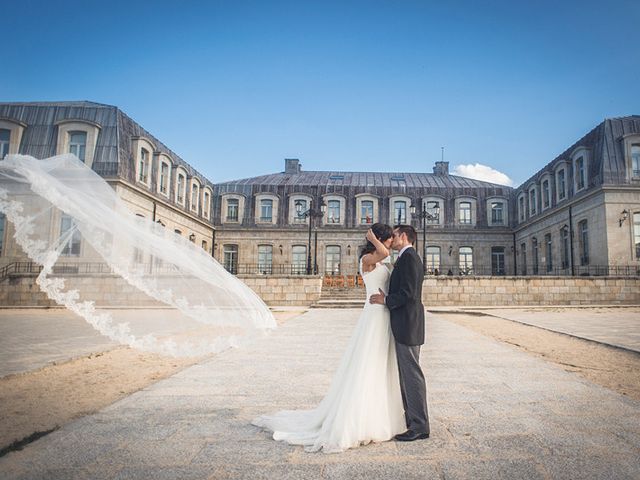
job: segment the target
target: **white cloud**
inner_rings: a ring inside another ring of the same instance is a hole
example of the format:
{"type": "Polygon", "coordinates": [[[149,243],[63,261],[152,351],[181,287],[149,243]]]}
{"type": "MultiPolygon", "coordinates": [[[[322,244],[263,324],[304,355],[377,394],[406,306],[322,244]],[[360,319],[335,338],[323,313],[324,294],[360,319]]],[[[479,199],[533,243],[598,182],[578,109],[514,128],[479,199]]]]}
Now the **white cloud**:
{"type": "Polygon", "coordinates": [[[512,179],[505,174],[496,170],[491,167],[477,163],[476,164],[458,165],[454,168],[454,174],[461,176],[503,185],[512,186],[514,183],[512,179]]]}

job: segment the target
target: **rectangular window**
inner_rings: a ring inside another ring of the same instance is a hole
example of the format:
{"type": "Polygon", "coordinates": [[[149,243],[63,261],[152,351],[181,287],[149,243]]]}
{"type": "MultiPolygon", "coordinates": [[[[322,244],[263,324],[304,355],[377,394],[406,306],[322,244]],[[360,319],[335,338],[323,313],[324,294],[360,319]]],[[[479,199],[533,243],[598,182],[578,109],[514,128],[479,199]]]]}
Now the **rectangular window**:
{"type": "Polygon", "coordinates": [[[521,247],[521,269],[522,275],[527,275],[527,259],[526,244],[522,242],[521,247]]]}
{"type": "Polygon", "coordinates": [[[473,274],[473,249],[470,247],[460,247],[459,252],[459,269],[461,275],[469,275],[473,274]]]}
{"type": "Polygon", "coordinates": [[[209,194],[206,190],[203,195],[203,215],[205,218],[209,218],[209,214],[210,196],[209,194]]]}
{"type": "Polygon", "coordinates": [[[492,271],[492,275],[505,275],[506,272],[505,267],[505,247],[492,247],[491,252],[492,271]]]}
{"type": "Polygon", "coordinates": [[[579,235],[579,243],[580,265],[585,266],[589,264],[589,252],[588,231],[588,227],[587,220],[584,220],[578,223],[579,235]]]}
{"type": "Polygon", "coordinates": [[[166,163],[162,163],[161,165],[160,180],[160,192],[166,195],[168,191],[167,188],[169,180],[169,167],[166,163]]]}
{"type": "Polygon", "coordinates": [[[426,204],[426,210],[430,217],[427,217],[427,224],[439,224],[440,208],[440,201],[428,201],[426,204]]]}
{"type": "Polygon", "coordinates": [[[295,210],[293,217],[293,223],[306,223],[308,217],[303,214],[308,211],[308,205],[306,199],[297,199],[294,204],[295,210]]]}
{"type": "Polygon", "coordinates": [[[332,275],[336,275],[340,274],[341,268],[341,247],[334,245],[328,245],[326,248],[325,274],[332,275]]]}
{"type": "Polygon", "coordinates": [[[407,219],[406,216],[406,201],[394,201],[394,214],[393,221],[399,224],[405,224],[407,219]]]}
{"type": "Polygon", "coordinates": [[[292,248],[292,274],[304,274],[306,271],[307,257],[306,246],[298,245],[294,245],[292,248]]]}
{"type": "Polygon", "coordinates": [[[373,201],[367,200],[363,200],[361,203],[361,215],[360,224],[373,224],[373,201]]]}
{"type": "Polygon", "coordinates": [[[570,253],[569,236],[569,232],[568,228],[561,228],[561,243],[562,247],[561,252],[561,263],[562,269],[567,269],[570,265],[570,253]]]}
{"type": "Polygon", "coordinates": [[[273,215],[273,200],[269,199],[262,199],[260,202],[260,222],[272,222],[273,218],[272,213],[273,215]]]}
{"type": "Polygon", "coordinates": [[[534,237],[532,240],[532,246],[533,268],[533,275],[538,275],[539,273],[539,258],[538,243],[537,238],[534,237]]]}
{"type": "Polygon", "coordinates": [[[76,226],[74,221],[70,216],[63,214],[61,218],[60,237],[68,236],[67,240],[65,245],[61,252],[62,256],[80,256],[81,240],[81,235],[76,226]],[[73,232],[69,237],[68,232],[73,229],[73,232]]]}
{"type": "Polygon", "coordinates": [[[503,202],[491,202],[491,219],[492,225],[503,225],[504,223],[503,210],[504,212],[504,206],[503,202]]]}
{"type": "Polygon", "coordinates": [[[270,245],[258,245],[258,272],[262,274],[272,274],[272,255],[273,247],[270,245]]]}
{"type": "Polygon", "coordinates": [[[203,240],[201,244],[203,250],[208,252],[208,246],[207,241],[203,240]]]}
{"type": "Polygon", "coordinates": [[[227,206],[226,221],[231,221],[235,222],[238,221],[239,205],[239,200],[231,198],[227,200],[227,206]]]}
{"type": "Polygon", "coordinates": [[[146,149],[142,148],[140,155],[138,175],[138,181],[144,183],[148,183],[148,173],[149,153],[146,149]]]}
{"type": "Polygon", "coordinates": [[[586,173],[585,170],[584,159],[585,158],[581,157],[576,160],[576,172],[577,190],[582,190],[585,186],[586,173]]]}
{"type": "Polygon", "coordinates": [[[223,245],[223,260],[224,268],[228,271],[233,274],[237,274],[238,268],[238,245],[223,245]]]}
{"type": "Polygon", "coordinates": [[[550,193],[549,182],[550,181],[546,180],[542,182],[543,198],[543,206],[546,210],[550,205],[550,193]]]}
{"type": "Polygon", "coordinates": [[[199,193],[199,189],[198,185],[194,184],[192,184],[191,191],[191,210],[197,212],[198,208],[199,193]]]}
{"type": "Polygon", "coordinates": [[[328,224],[334,224],[341,223],[340,212],[340,200],[329,200],[328,203],[328,224]]]}
{"type": "Polygon", "coordinates": [[[545,252],[546,270],[547,272],[551,272],[553,270],[552,251],[552,245],[551,234],[546,234],[545,237],[545,244],[546,248],[545,252]]]}
{"type": "Polygon", "coordinates": [[[636,259],[640,259],[640,212],[633,214],[634,226],[633,225],[634,231],[634,235],[635,255],[636,259]]]}
{"type": "Polygon", "coordinates": [[[86,144],[87,136],[86,132],[69,132],[69,152],[73,154],[77,157],[83,162],[85,162],[86,144]]]}
{"type": "Polygon", "coordinates": [[[557,175],[557,179],[558,199],[560,200],[564,199],[566,195],[566,178],[565,171],[566,170],[562,169],[558,171],[557,175]]]}
{"type": "Polygon", "coordinates": [[[460,202],[459,206],[459,210],[460,224],[472,224],[471,211],[471,202],[460,202]]]}
{"type": "Polygon", "coordinates": [[[2,256],[4,252],[4,238],[5,230],[6,218],[4,214],[0,212],[0,256],[2,256]]]}
{"type": "Polygon", "coordinates": [[[427,246],[426,251],[427,273],[433,275],[440,275],[440,265],[441,257],[440,253],[441,251],[440,247],[436,246],[427,246]]]}
{"type": "Polygon", "coordinates": [[[640,178],[640,145],[631,145],[631,153],[632,175],[633,178],[640,178]]]}
{"type": "Polygon", "coordinates": [[[534,188],[530,190],[529,195],[529,199],[530,215],[536,215],[537,197],[535,188],[534,188]]]}
{"type": "Polygon", "coordinates": [[[519,218],[520,222],[524,222],[525,218],[526,218],[525,211],[525,201],[524,196],[520,196],[519,199],[518,208],[519,218]]]}
{"type": "Polygon", "coordinates": [[[181,204],[185,203],[184,202],[185,188],[185,179],[184,175],[180,174],[178,174],[177,181],[177,202],[181,204]]]}
{"type": "Polygon", "coordinates": [[[9,151],[10,141],[10,130],[6,129],[0,129],[0,160],[4,159],[6,155],[8,155],[9,151]]]}

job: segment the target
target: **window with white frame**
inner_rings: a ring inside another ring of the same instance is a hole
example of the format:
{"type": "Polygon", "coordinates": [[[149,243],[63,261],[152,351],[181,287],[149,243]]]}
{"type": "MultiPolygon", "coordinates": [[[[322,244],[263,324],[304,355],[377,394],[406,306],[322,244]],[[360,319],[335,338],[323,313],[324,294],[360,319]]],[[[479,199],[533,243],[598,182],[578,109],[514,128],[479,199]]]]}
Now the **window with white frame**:
{"type": "Polygon", "coordinates": [[[459,269],[461,275],[471,275],[473,272],[473,251],[472,247],[465,247],[459,247],[459,269]]]}
{"type": "Polygon", "coordinates": [[[560,201],[565,199],[567,195],[566,184],[566,169],[563,167],[556,172],[556,180],[557,200],[560,201]]]}
{"type": "Polygon", "coordinates": [[[199,184],[195,182],[192,182],[191,187],[191,194],[190,209],[195,212],[199,211],[198,210],[199,204],[199,195],[200,193],[199,184]]]}
{"type": "Polygon", "coordinates": [[[203,200],[202,213],[204,218],[208,219],[210,218],[209,211],[210,205],[210,201],[211,197],[209,191],[205,189],[203,192],[203,200]]]}
{"type": "Polygon", "coordinates": [[[634,236],[635,256],[636,259],[640,259],[640,212],[633,213],[633,232],[634,236]]]}
{"type": "Polygon", "coordinates": [[[79,256],[81,249],[81,235],[72,217],[62,213],[60,225],[60,236],[65,238],[66,242],[61,252],[61,256],[79,256]],[[69,235],[70,230],[73,232],[69,235]]]}
{"type": "Polygon", "coordinates": [[[504,225],[504,202],[500,201],[491,201],[491,225],[504,225]]]}
{"type": "Polygon", "coordinates": [[[427,224],[440,224],[440,218],[441,202],[438,200],[428,200],[426,203],[426,211],[431,216],[427,218],[427,224]]]}
{"type": "Polygon", "coordinates": [[[7,129],[0,129],[0,160],[4,159],[9,152],[10,142],[11,131],[7,129]]]}
{"type": "Polygon", "coordinates": [[[165,161],[161,161],[160,166],[159,172],[158,187],[159,192],[167,196],[169,195],[169,191],[170,173],[171,172],[169,163],[165,161]]]}
{"type": "Polygon", "coordinates": [[[83,131],[73,131],[69,133],[69,153],[74,155],[83,162],[85,162],[86,156],[87,133],[83,131]]]}
{"type": "Polygon", "coordinates": [[[340,274],[341,266],[341,247],[337,245],[329,245],[326,247],[325,264],[325,274],[331,275],[335,275],[340,274]]]}
{"type": "Polygon", "coordinates": [[[360,224],[372,224],[374,217],[374,204],[372,200],[362,200],[360,203],[360,224]]]}
{"type": "Polygon", "coordinates": [[[465,224],[472,224],[472,206],[471,202],[465,201],[459,202],[459,223],[464,225],[465,224]]]}
{"type": "Polygon", "coordinates": [[[260,216],[259,220],[262,222],[273,222],[273,199],[260,199],[260,216]]]}
{"type": "Polygon", "coordinates": [[[542,205],[543,209],[546,209],[550,207],[551,203],[551,196],[550,183],[548,179],[544,179],[542,183],[542,205]]]}
{"type": "Polygon", "coordinates": [[[235,275],[238,271],[238,245],[232,244],[224,244],[223,247],[223,264],[225,269],[231,273],[235,275]]]}
{"type": "Polygon", "coordinates": [[[393,204],[393,210],[394,214],[393,217],[394,221],[398,224],[406,224],[407,220],[407,202],[404,200],[395,200],[393,204]]]}
{"type": "Polygon", "coordinates": [[[176,200],[178,204],[184,205],[185,201],[186,191],[186,175],[179,171],[177,175],[176,182],[176,200]]]}
{"type": "Polygon", "coordinates": [[[535,186],[531,186],[529,190],[529,205],[530,215],[532,216],[536,214],[537,200],[537,190],[535,186]]]}
{"type": "Polygon", "coordinates": [[[341,202],[338,200],[329,200],[327,203],[327,218],[329,224],[337,224],[341,223],[341,202]]]}
{"type": "Polygon", "coordinates": [[[584,156],[581,156],[575,160],[575,165],[576,187],[576,191],[579,191],[585,188],[586,184],[586,168],[584,156]]]}
{"type": "Polygon", "coordinates": [[[272,265],[273,249],[272,245],[258,245],[258,273],[265,274],[272,274],[272,265]]]}
{"type": "Polygon", "coordinates": [[[302,245],[294,245],[292,248],[292,274],[303,274],[306,272],[307,254],[307,250],[306,246],[302,245]]]}
{"type": "Polygon", "coordinates": [[[227,198],[226,221],[229,222],[237,222],[239,218],[239,199],[235,198],[227,198]]]}
{"type": "Polygon", "coordinates": [[[578,232],[579,248],[580,262],[581,266],[589,265],[589,251],[588,228],[588,223],[586,219],[578,222],[578,232]]]}
{"type": "Polygon", "coordinates": [[[633,144],[631,147],[631,158],[632,178],[640,178],[640,144],[633,144]]]}
{"type": "Polygon", "coordinates": [[[293,210],[294,208],[292,219],[292,223],[301,224],[307,223],[308,216],[302,214],[308,211],[309,207],[309,203],[307,199],[303,198],[299,198],[295,200],[293,210]]]}
{"type": "Polygon", "coordinates": [[[149,178],[148,178],[150,162],[150,155],[149,151],[144,148],[141,148],[140,153],[140,157],[138,163],[138,182],[145,183],[143,184],[148,184],[149,178]]]}
{"type": "Polygon", "coordinates": [[[440,275],[441,249],[439,246],[427,246],[426,251],[426,262],[427,274],[434,275],[440,275]]]}

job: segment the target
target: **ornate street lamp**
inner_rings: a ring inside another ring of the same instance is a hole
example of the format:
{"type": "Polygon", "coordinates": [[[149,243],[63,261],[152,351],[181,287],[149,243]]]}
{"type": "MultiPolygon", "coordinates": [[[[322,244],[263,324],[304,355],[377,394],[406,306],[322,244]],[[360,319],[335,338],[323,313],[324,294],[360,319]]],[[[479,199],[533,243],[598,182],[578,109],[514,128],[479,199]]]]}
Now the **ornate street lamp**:
{"type": "Polygon", "coordinates": [[[422,205],[422,211],[416,213],[416,205],[412,202],[410,206],[410,211],[413,218],[417,218],[421,219],[423,231],[423,253],[422,257],[423,261],[423,272],[425,275],[427,270],[426,247],[426,228],[427,220],[434,221],[432,220],[438,221],[439,217],[439,212],[435,215],[430,214],[426,209],[426,204],[423,200],[422,205]]]}
{"type": "MultiPolygon", "coordinates": [[[[320,210],[313,209],[313,201],[310,201],[309,210],[303,211],[304,206],[302,201],[296,201],[295,205],[296,213],[298,218],[309,218],[308,240],[307,251],[307,267],[306,269],[307,275],[311,275],[313,271],[311,256],[311,242],[313,223],[313,218],[322,218],[326,210],[326,204],[322,200],[320,206],[320,210]]],[[[317,236],[316,239],[316,247],[314,253],[315,260],[314,265],[317,265],[317,236]]]]}

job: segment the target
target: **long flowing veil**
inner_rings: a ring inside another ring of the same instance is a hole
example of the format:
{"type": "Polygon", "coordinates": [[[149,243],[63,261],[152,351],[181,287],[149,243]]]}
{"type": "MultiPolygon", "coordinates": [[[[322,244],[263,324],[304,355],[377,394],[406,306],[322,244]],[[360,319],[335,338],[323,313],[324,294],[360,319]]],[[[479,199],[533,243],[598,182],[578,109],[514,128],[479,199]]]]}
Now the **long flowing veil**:
{"type": "Polygon", "coordinates": [[[135,216],[108,183],[73,155],[67,154],[41,160],[21,155],[10,155],[0,162],[0,208],[15,229],[14,238],[31,260],[42,266],[36,282],[49,298],[81,316],[101,333],[116,341],[139,349],[177,356],[193,356],[213,353],[241,343],[277,325],[266,305],[249,287],[229,273],[204,250],[180,235],[148,219],[135,216]]]}

